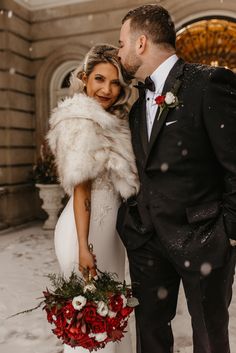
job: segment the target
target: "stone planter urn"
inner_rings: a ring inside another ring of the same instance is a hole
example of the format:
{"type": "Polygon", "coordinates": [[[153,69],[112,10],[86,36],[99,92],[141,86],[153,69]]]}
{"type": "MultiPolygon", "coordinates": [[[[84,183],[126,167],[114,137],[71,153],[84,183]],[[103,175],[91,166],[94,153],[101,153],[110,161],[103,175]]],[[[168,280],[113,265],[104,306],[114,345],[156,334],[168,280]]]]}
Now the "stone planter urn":
{"type": "Polygon", "coordinates": [[[63,199],[65,193],[64,192],[62,188],[59,184],[45,184],[35,183],[36,186],[39,190],[39,195],[41,200],[42,198],[43,203],[41,207],[48,215],[48,217],[45,222],[43,226],[44,231],[45,230],[53,230],[55,227],[58,218],[58,214],[63,205],[62,204],[62,197],[63,199]]]}

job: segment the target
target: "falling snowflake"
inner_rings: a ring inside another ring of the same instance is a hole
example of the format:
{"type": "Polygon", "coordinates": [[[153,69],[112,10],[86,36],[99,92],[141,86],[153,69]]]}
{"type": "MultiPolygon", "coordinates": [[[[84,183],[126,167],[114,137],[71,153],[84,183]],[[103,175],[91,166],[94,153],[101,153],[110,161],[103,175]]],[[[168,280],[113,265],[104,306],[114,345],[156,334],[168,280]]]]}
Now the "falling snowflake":
{"type": "Polygon", "coordinates": [[[166,172],[169,168],[169,167],[168,163],[162,163],[160,167],[160,168],[162,172],[166,172]]]}
{"type": "Polygon", "coordinates": [[[184,265],[186,268],[190,267],[190,261],[186,260],[184,263],[184,265]]]}
{"type": "Polygon", "coordinates": [[[211,264],[206,262],[207,263],[203,263],[201,266],[200,271],[203,276],[206,276],[210,274],[212,270],[212,268],[211,264]]]}
{"type": "Polygon", "coordinates": [[[154,260],[150,259],[147,261],[147,265],[150,267],[152,267],[154,264],[154,260]]]}
{"type": "Polygon", "coordinates": [[[162,300],[167,298],[168,294],[168,292],[166,288],[162,287],[160,287],[157,292],[157,294],[158,298],[162,300]]]}
{"type": "Polygon", "coordinates": [[[12,75],[14,75],[16,71],[16,69],[12,67],[9,69],[9,73],[12,75]]]}
{"type": "Polygon", "coordinates": [[[13,14],[14,13],[10,10],[9,12],[8,10],[8,18],[12,18],[13,14]]]}
{"type": "Polygon", "coordinates": [[[182,156],[187,156],[188,152],[188,150],[187,149],[183,149],[181,153],[182,153],[182,156]]]}

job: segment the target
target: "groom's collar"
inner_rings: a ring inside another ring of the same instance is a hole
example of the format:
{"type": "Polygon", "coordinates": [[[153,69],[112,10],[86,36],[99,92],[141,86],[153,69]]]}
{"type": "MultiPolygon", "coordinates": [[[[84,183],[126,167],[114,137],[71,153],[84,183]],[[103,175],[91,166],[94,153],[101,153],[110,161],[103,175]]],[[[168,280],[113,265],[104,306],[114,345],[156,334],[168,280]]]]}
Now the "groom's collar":
{"type": "Polygon", "coordinates": [[[156,69],[150,76],[155,85],[155,94],[159,93],[160,94],[165,82],[167,78],[169,73],[178,60],[178,58],[176,54],[174,54],[169,57],[160,65],[156,68],[156,69]]]}
{"type": "Polygon", "coordinates": [[[185,65],[185,61],[181,58],[179,58],[170,71],[165,82],[162,92],[162,94],[165,94],[172,89],[175,84],[175,82],[178,78],[179,80],[183,74],[184,67],[185,65]]]}
{"type": "MultiPolygon", "coordinates": [[[[177,56],[177,60],[172,66],[172,67],[166,76],[166,79],[164,83],[164,88],[162,83],[162,92],[159,93],[164,94],[167,92],[171,90],[174,84],[176,79],[180,78],[182,76],[184,67],[185,66],[185,62],[182,58],[178,58],[177,56]]],[[[141,88],[143,87],[143,84],[139,82],[138,83],[138,84],[133,86],[139,90],[139,99],[143,99],[145,96],[145,89],[141,88]]],[[[156,70],[152,73],[154,74],[156,70]]],[[[167,60],[171,58],[171,57],[167,59],[167,60]]]]}

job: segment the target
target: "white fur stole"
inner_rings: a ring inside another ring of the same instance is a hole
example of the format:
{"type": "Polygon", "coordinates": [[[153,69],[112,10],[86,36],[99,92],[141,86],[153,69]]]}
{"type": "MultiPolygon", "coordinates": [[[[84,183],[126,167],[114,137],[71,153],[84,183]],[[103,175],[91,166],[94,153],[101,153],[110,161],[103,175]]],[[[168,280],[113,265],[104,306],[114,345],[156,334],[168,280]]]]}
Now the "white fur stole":
{"type": "Polygon", "coordinates": [[[47,137],[48,142],[55,157],[61,184],[67,193],[71,195],[75,186],[78,184],[88,180],[93,180],[99,175],[105,172],[109,173],[110,178],[116,191],[120,194],[122,198],[126,199],[137,192],[139,187],[134,154],[132,149],[130,132],[127,121],[119,119],[115,116],[105,111],[94,99],[82,94],[76,94],[71,98],[67,98],[59,103],[57,108],[54,109],[50,118],[50,127],[47,137]]]}

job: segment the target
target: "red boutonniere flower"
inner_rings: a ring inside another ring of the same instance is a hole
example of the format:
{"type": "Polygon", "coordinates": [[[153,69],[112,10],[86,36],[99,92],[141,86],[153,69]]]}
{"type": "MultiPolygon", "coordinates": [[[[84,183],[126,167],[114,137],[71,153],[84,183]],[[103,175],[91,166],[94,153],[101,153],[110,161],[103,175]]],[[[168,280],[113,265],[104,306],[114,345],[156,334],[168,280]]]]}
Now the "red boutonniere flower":
{"type": "Polygon", "coordinates": [[[160,95],[156,97],[155,100],[157,105],[160,106],[164,104],[165,100],[165,95],[160,95]]]}
{"type": "Polygon", "coordinates": [[[155,98],[156,105],[157,104],[160,108],[160,110],[157,119],[159,120],[160,117],[162,113],[165,109],[173,108],[177,106],[178,106],[179,102],[177,96],[176,96],[171,92],[167,92],[166,95],[160,95],[155,98]]]}

